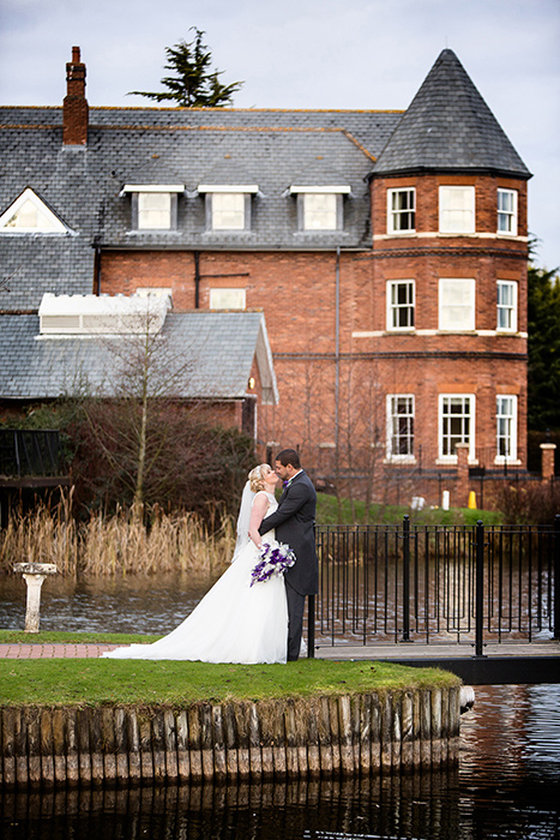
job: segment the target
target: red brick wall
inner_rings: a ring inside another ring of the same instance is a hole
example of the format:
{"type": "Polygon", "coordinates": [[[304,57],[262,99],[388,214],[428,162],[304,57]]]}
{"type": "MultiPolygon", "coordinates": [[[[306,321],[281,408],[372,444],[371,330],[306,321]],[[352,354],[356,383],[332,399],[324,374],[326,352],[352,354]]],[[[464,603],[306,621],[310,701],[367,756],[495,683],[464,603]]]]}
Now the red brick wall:
{"type": "MultiPolygon", "coordinates": [[[[379,469],[385,456],[385,406],[388,393],[413,393],[416,398],[415,437],[422,446],[422,467],[436,467],[438,439],[437,417],[439,393],[472,393],[476,395],[476,456],[481,464],[492,466],[496,452],[495,405],[497,392],[518,395],[518,454],[525,465],[526,371],[526,339],[518,335],[435,334],[429,335],[386,333],[386,282],[392,279],[415,279],[416,289],[416,329],[438,331],[438,280],[442,277],[473,277],[476,282],[476,330],[496,331],[496,279],[514,279],[518,284],[518,331],[526,332],[526,243],[519,239],[496,238],[498,185],[519,190],[518,233],[526,234],[526,183],[483,176],[455,177],[426,175],[421,177],[375,180],[372,187],[374,251],[342,252],[340,259],[339,365],[336,361],[336,252],[204,252],[200,254],[199,306],[208,309],[210,288],[245,287],[247,308],[264,310],[279,388],[280,403],[277,407],[258,406],[258,436],[262,449],[268,441],[299,447],[317,471],[329,471],[335,461],[332,446],[338,440],[342,467],[348,472],[379,469]],[[377,238],[386,233],[386,191],[389,186],[417,186],[417,229],[421,234],[438,231],[437,187],[444,183],[476,185],[476,232],[487,236],[420,236],[377,238]],[[337,428],[335,398],[337,388],[339,396],[337,428]]],[[[131,293],[142,286],[171,286],[176,310],[195,308],[195,263],[190,252],[104,252],[101,269],[101,293],[131,293]]]]}

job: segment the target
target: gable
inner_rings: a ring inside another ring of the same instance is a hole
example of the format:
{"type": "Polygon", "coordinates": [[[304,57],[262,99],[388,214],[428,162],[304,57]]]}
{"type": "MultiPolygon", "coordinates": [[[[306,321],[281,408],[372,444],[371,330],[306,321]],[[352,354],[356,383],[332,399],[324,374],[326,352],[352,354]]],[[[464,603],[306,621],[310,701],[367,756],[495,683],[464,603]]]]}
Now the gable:
{"type": "Polygon", "coordinates": [[[66,225],[59,218],[31,188],[27,187],[4,212],[0,217],[0,233],[28,233],[65,234],[70,232],[66,225]]]}

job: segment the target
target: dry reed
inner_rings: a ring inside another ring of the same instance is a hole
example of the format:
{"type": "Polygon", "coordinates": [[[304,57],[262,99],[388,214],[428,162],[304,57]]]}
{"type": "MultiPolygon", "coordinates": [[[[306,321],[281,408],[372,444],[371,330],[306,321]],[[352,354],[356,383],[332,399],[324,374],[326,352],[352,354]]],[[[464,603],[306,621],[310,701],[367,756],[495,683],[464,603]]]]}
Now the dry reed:
{"type": "Polygon", "coordinates": [[[70,514],[71,499],[67,499],[53,510],[42,505],[25,514],[13,512],[6,527],[0,534],[0,573],[10,573],[14,562],[44,562],[55,563],[60,574],[95,576],[134,574],[150,575],[173,571],[196,571],[216,573],[222,570],[230,559],[235,543],[235,529],[231,518],[225,515],[211,528],[196,514],[185,512],[164,513],[157,511],[148,527],[129,511],[121,510],[110,516],[92,512],[88,521],[78,524],[70,514]]]}

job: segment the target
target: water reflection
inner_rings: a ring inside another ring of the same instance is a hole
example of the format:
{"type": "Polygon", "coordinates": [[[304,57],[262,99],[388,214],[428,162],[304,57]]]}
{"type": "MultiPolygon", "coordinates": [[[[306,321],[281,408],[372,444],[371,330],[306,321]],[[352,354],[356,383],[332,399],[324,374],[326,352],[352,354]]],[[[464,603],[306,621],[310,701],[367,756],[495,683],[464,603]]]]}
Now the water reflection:
{"type": "Polygon", "coordinates": [[[489,838],[557,840],[559,833],[560,795],[560,685],[478,687],[475,707],[462,718],[460,765],[452,771],[381,777],[257,784],[239,784],[105,790],[91,790],[6,794],[0,802],[2,837],[6,840],[100,840],[206,840],[217,837],[221,840],[333,840],[337,838],[383,838],[417,840],[485,840],[489,838]]]}
{"type": "Polygon", "coordinates": [[[5,840],[25,837],[31,840],[74,837],[79,832],[81,840],[98,838],[101,831],[106,840],[110,838],[185,838],[189,840],[267,838],[372,837],[407,837],[456,838],[458,821],[457,806],[442,808],[441,797],[449,788],[457,785],[457,772],[449,776],[444,774],[378,779],[325,781],[276,784],[149,788],[132,790],[63,792],[43,796],[5,797],[5,840]],[[88,826],[81,827],[84,814],[88,814],[88,826]]]}
{"type": "MultiPolygon", "coordinates": [[[[59,577],[46,579],[41,592],[41,630],[50,631],[54,630],[162,634],[170,631],[187,616],[216,579],[201,572],[151,577],[137,576],[97,579],[93,578],[77,580],[59,577]]],[[[0,576],[0,628],[5,629],[23,629],[25,622],[26,585],[20,576],[0,576]]]]}

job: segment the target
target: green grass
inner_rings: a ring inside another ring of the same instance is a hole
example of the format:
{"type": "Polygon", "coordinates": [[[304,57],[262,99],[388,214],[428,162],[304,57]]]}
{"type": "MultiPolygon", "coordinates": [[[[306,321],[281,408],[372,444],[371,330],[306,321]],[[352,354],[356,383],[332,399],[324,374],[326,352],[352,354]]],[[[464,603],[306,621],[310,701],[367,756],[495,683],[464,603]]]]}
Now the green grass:
{"type": "Polygon", "coordinates": [[[369,517],[365,520],[365,505],[363,501],[354,501],[353,506],[349,499],[341,499],[340,511],[336,496],[318,492],[317,507],[317,523],[328,525],[345,524],[402,524],[404,514],[409,515],[411,523],[422,525],[473,525],[480,519],[487,525],[499,524],[503,522],[503,514],[497,511],[463,508],[452,508],[446,511],[439,508],[414,511],[407,506],[387,505],[370,505],[369,517]]]}
{"type": "Polygon", "coordinates": [[[144,635],[115,633],[111,634],[97,632],[87,632],[77,631],[73,632],[49,631],[41,631],[35,634],[29,634],[22,630],[0,630],[0,644],[14,643],[32,644],[55,643],[98,643],[115,644],[148,643],[157,640],[162,635],[144,635]]]}
{"type": "Polygon", "coordinates": [[[347,694],[375,690],[382,692],[394,689],[446,687],[460,684],[460,680],[450,673],[434,668],[412,668],[386,662],[303,660],[285,665],[248,665],[214,664],[196,662],[82,659],[5,660],[0,661],[0,705],[9,706],[33,705],[54,706],[143,705],[165,705],[178,706],[190,701],[256,700],[270,698],[305,697],[315,694],[347,694]]]}

